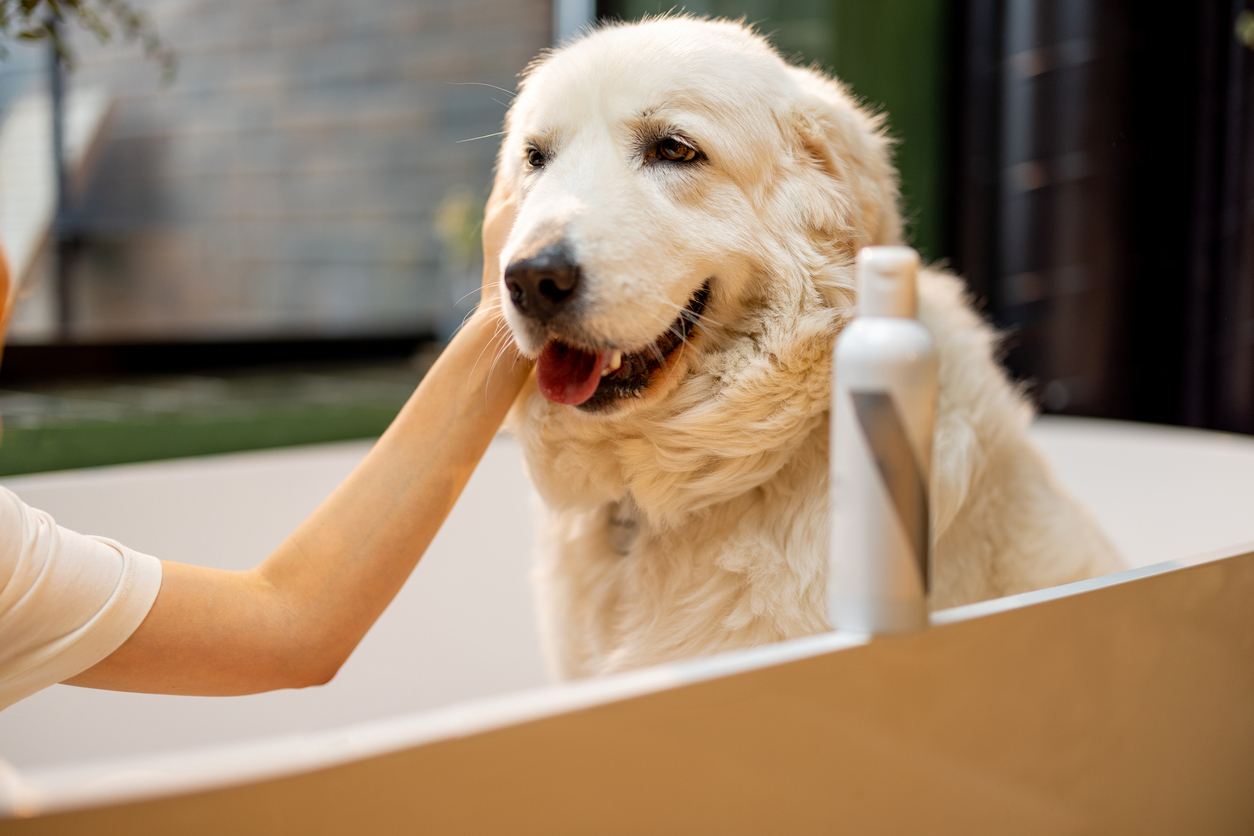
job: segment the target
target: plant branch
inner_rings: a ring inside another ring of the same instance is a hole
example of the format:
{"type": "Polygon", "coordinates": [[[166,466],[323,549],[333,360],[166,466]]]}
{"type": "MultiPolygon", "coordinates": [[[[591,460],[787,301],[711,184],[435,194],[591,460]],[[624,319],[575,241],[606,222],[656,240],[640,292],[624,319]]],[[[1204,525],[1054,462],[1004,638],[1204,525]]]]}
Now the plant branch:
{"type": "Polygon", "coordinates": [[[124,0],[0,0],[0,57],[7,55],[3,41],[50,41],[57,53],[72,69],[76,58],[66,38],[64,24],[73,24],[92,33],[101,44],[110,43],[116,31],[126,42],[139,42],[146,56],[158,62],[162,70],[163,81],[171,82],[178,67],[174,51],[164,45],[148,17],[124,0]]]}

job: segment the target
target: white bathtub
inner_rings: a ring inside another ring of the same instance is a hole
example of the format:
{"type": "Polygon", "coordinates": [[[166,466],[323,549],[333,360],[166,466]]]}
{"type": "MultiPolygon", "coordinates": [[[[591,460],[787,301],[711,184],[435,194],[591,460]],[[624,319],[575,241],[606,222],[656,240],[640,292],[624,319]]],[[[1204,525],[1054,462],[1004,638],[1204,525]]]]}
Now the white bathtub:
{"type": "MultiPolygon", "coordinates": [[[[493,444],[454,513],[402,592],[332,683],[321,688],[233,698],[196,698],[124,694],[57,686],[0,712],[0,806],[20,815],[52,813],[232,785],[378,757],[382,754],[616,701],[833,652],[860,643],[847,637],[829,636],[574,686],[547,686],[527,580],[533,529],[533,499],[516,446],[504,437],[493,444]]],[[[3,484],[74,529],[110,536],[163,558],[231,568],[250,566],[263,557],[343,478],[369,447],[363,442],[5,479],[3,484]]],[[[1086,420],[1046,419],[1034,429],[1063,482],[1089,504],[1133,565],[1146,567],[1254,541],[1254,440],[1218,434],[1086,420]]],[[[1058,597],[1048,594],[941,617],[954,622],[1058,597]]],[[[1152,569],[1126,574],[1126,583],[1156,572],[1152,569]]]]}

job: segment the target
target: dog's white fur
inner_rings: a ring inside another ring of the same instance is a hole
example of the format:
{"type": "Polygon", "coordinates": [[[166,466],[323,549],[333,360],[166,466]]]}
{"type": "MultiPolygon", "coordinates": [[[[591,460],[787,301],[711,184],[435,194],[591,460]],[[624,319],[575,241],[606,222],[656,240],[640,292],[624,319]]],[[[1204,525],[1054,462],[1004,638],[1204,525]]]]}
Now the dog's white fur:
{"type": "MultiPolygon", "coordinates": [[[[844,86],[810,69],[788,66],[762,38],[738,23],[672,17],[601,29],[533,64],[510,111],[498,169],[498,189],[517,190],[519,210],[501,264],[563,236],[584,270],[582,338],[636,351],[657,337],[706,278],[713,277],[709,307],[693,342],[644,395],[605,415],[548,402],[530,386],[510,420],[547,511],[537,577],[542,626],[556,672],[564,676],[585,676],[828,630],[825,590],[828,541],[828,419],[832,341],[854,312],[854,258],[860,247],[901,241],[897,180],[881,119],[860,107],[844,86]],[[651,166],[641,157],[640,138],[659,125],[698,147],[708,160],[695,168],[651,166]],[[543,142],[547,161],[542,171],[527,170],[526,148],[543,142]]],[[[995,362],[996,336],[968,305],[959,279],[928,269],[920,276],[920,317],[938,342],[941,359],[933,474],[933,609],[1073,581],[1122,568],[1119,558],[1090,515],[1060,487],[1025,433],[1032,411],[995,362]]],[[[507,310],[518,345],[534,354],[548,337],[542,328],[507,310]]]]}

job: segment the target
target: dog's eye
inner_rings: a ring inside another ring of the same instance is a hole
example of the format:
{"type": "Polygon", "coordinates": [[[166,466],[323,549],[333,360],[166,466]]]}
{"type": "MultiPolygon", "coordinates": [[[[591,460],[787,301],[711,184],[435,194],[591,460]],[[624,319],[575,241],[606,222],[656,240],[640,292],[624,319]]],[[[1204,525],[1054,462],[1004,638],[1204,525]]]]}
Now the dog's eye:
{"type": "Polygon", "coordinates": [[[546,162],[546,156],[538,149],[533,147],[527,149],[525,153],[526,162],[530,168],[535,169],[542,168],[546,162]]]}
{"type": "Polygon", "coordinates": [[[698,152],[694,148],[675,138],[671,137],[661,140],[658,144],[656,150],[659,157],[666,160],[676,162],[690,162],[696,159],[698,152]]]}

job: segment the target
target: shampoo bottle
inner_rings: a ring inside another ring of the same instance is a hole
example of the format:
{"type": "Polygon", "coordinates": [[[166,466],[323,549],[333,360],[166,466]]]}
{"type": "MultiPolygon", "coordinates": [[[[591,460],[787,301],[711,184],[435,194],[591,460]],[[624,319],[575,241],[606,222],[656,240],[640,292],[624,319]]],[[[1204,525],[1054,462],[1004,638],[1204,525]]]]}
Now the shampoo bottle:
{"type": "Polygon", "coordinates": [[[929,497],[932,444],[936,409],[938,357],[931,334],[916,318],[918,254],[907,246],[864,247],[858,258],[858,314],[839,336],[834,350],[831,464],[832,515],[828,591],[829,615],[833,628],[869,634],[891,634],[917,630],[927,626],[930,567],[929,497]]]}

